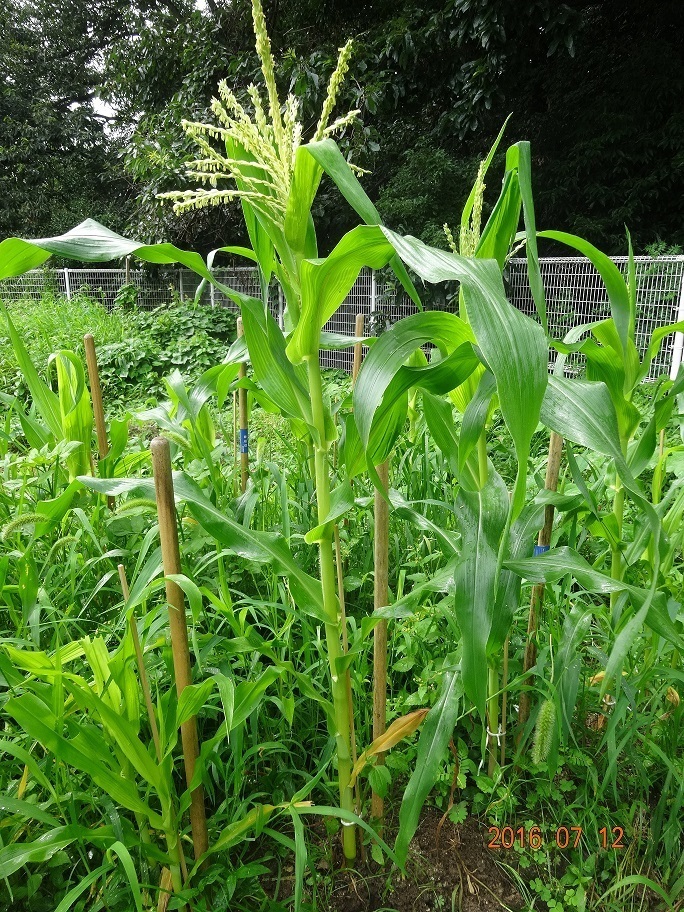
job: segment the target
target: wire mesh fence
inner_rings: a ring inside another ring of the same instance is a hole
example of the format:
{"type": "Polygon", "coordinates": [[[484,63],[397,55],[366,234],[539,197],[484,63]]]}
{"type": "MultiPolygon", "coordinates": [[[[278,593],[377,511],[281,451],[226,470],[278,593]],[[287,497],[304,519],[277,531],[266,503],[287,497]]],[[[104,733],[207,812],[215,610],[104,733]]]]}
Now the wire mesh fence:
{"type": "MultiPolygon", "coordinates": [[[[43,268],[0,283],[0,295],[8,304],[23,299],[39,299],[47,292],[72,298],[77,295],[88,295],[110,309],[125,301],[143,309],[152,309],[181,300],[195,300],[201,279],[190,270],[166,268],[122,269],[61,269],[43,268]]],[[[542,258],[540,265],[546,291],[549,328],[552,338],[561,339],[574,327],[605,318],[610,314],[608,297],[601,276],[586,258],[542,258]]],[[[684,320],[684,256],[635,257],[637,296],[636,345],[642,355],[654,330],[684,320]]],[[[326,326],[325,331],[354,337],[356,314],[365,314],[365,335],[376,335],[387,326],[416,311],[415,305],[391,284],[381,282],[371,270],[363,270],[344,302],[326,326]]],[[[528,280],[526,259],[511,259],[504,274],[508,297],[517,308],[534,317],[535,311],[528,280]]],[[[650,379],[668,372],[673,377],[681,363],[684,338],[680,332],[666,337],[651,367],[650,379]]],[[[252,267],[215,269],[217,280],[241,292],[260,299],[261,293],[257,270],[252,267]]],[[[353,355],[350,348],[322,351],[320,360],[323,366],[351,371],[353,355]]],[[[199,300],[203,305],[235,308],[234,304],[216,288],[205,282],[199,300]]],[[[283,325],[283,300],[278,288],[272,287],[268,304],[274,316],[283,325]]],[[[569,369],[580,370],[582,356],[574,355],[567,360],[569,369]]],[[[624,275],[627,271],[628,257],[617,257],[612,259],[624,275]]]]}
{"type": "MultiPolygon", "coordinates": [[[[590,261],[583,257],[540,259],[540,268],[546,293],[549,330],[552,338],[562,340],[571,328],[610,317],[609,301],[605,286],[599,274],[590,261]]],[[[684,320],[684,256],[666,256],[656,258],[635,256],[636,298],[636,315],[635,342],[640,355],[644,354],[654,330],[684,320]]],[[[529,315],[535,315],[535,310],[528,279],[526,259],[512,259],[505,275],[509,298],[514,305],[529,315]]],[[[652,363],[649,378],[653,379],[664,373],[675,374],[682,360],[682,333],[665,336],[660,352],[652,363]]],[[[628,266],[628,257],[613,257],[613,262],[626,277],[628,266]]],[[[573,355],[568,358],[568,368],[578,370],[581,366],[581,356],[573,355]]]]}

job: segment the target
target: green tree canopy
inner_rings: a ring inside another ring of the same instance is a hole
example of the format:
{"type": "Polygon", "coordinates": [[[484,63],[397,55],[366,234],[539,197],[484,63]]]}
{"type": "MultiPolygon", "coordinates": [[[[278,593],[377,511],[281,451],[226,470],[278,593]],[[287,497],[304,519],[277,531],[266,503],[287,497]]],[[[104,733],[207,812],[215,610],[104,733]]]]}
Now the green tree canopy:
{"type": "Polygon", "coordinates": [[[17,233],[32,236],[50,235],[67,229],[89,215],[116,225],[123,225],[116,206],[123,189],[115,140],[105,132],[106,119],[95,111],[96,87],[99,81],[98,59],[103,43],[97,31],[108,28],[102,6],[75,0],[6,0],[1,16],[0,43],[0,233],[5,236],[17,233]]]}
{"type": "MultiPolygon", "coordinates": [[[[512,114],[507,139],[531,139],[539,225],[576,231],[613,253],[625,252],[624,225],[630,228],[638,250],[653,241],[684,244],[684,222],[679,211],[684,192],[683,141],[684,52],[681,43],[684,9],[678,0],[646,5],[637,1],[476,0],[395,0],[271,3],[265,4],[282,90],[295,92],[301,102],[303,123],[312,127],[340,44],[354,36],[356,47],[342,108],[360,108],[361,116],[341,140],[346,155],[371,172],[363,181],[390,225],[434,242],[441,238],[441,224],[455,218],[481,158],[508,114],[512,114]]],[[[225,77],[243,97],[250,82],[261,80],[253,42],[250,1],[143,0],[130,7],[119,0],[9,0],[0,46],[4,80],[0,95],[1,233],[51,234],[89,213],[149,240],[164,238],[201,249],[241,240],[239,209],[204,210],[177,217],[155,194],[186,186],[183,163],[192,153],[180,119],[205,119],[219,81],[225,77]],[[93,102],[97,92],[117,114],[107,130],[93,102]]],[[[318,198],[318,224],[325,226],[322,246],[330,246],[352,222],[352,215],[331,190],[318,198]]]]}

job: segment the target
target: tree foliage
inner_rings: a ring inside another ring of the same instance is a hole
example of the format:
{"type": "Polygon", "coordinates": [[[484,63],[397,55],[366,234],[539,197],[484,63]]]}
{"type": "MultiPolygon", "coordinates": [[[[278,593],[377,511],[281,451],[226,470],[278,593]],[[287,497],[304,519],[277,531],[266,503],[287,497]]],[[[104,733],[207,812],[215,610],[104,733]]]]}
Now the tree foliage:
{"type": "MultiPolygon", "coordinates": [[[[304,126],[312,129],[340,44],[354,36],[355,52],[342,108],[360,108],[361,116],[340,141],[346,155],[371,172],[364,184],[389,224],[436,243],[444,221],[452,219],[474,177],[479,159],[511,112],[508,139],[531,138],[539,225],[570,229],[614,253],[624,252],[624,224],[628,224],[638,250],[657,240],[684,243],[679,201],[684,194],[682,93],[684,89],[684,53],[678,38],[684,25],[684,10],[676,0],[646,6],[636,0],[595,2],[542,0],[426,0],[421,4],[385,0],[320,3],[309,0],[288,4],[271,1],[265,7],[282,89],[299,97],[304,126]]],[[[243,100],[248,83],[261,79],[252,40],[250,2],[209,0],[199,9],[192,0],[143,0],[130,7],[119,0],[67,0],[8,0],[7,23],[0,40],[5,78],[0,100],[0,147],[4,216],[0,220],[1,233],[53,233],[89,213],[116,225],[124,218],[129,229],[148,241],[164,238],[203,249],[243,240],[239,207],[175,215],[156,193],[187,187],[183,166],[192,151],[180,125],[181,118],[204,119],[219,81],[226,78],[243,100]],[[115,121],[106,131],[92,104],[96,91],[115,110],[115,121]]],[[[316,205],[327,248],[351,225],[351,216],[324,187],[316,205]]]]}
{"type": "Polygon", "coordinates": [[[6,0],[0,30],[0,230],[3,236],[15,233],[37,237],[66,229],[90,214],[117,226],[117,200],[122,190],[122,178],[116,166],[116,145],[104,130],[105,120],[95,110],[98,54],[103,42],[97,31],[107,28],[103,7],[78,0],[6,0]]]}

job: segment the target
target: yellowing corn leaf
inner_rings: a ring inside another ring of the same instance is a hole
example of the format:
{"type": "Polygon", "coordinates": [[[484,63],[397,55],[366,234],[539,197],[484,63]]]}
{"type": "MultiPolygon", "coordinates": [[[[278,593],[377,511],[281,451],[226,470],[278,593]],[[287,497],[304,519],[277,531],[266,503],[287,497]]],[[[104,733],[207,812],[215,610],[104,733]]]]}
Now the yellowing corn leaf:
{"type": "Polygon", "coordinates": [[[353,788],[359,775],[371,757],[387,752],[403,739],[414,733],[424,720],[428,712],[428,708],[421,708],[395,720],[383,734],[372,742],[370,746],[360,755],[352,771],[349,787],[353,788]]]}

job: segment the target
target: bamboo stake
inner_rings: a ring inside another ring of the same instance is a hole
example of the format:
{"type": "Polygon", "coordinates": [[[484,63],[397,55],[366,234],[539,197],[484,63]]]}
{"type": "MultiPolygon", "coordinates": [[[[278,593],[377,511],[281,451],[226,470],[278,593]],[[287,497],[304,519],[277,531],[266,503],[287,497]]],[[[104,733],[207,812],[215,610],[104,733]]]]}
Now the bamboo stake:
{"type": "MultiPolygon", "coordinates": [[[[363,351],[363,342],[355,342],[353,350],[352,384],[355,384],[362,363],[363,351]]],[[[356,314],[355,329],[355,335],[358,339],[364,336],[364,317],[363,313],[356,314]]]]}
{"type": "MultiPolygon", "coordinates": [[[[538,623],[538,616],[543,604],[545,587],[543,583],[533,585],[530,603],[527,634],[527,642],[524,659],[523,671],[528,673],[535,664],[537,657],[536,643],[535,639],[538,623]]],[[[550,491],[557,491],[563,442],[563,437],[555,432],[551,432],[550,439],[545,482],[545,488],[550,491]]],[[[545,552],[549,548],[554,517],[554,508],[552,504],[547,504],[545,508],[545,519],[544,524],[538,535],[538,549],[545,552]]],[[[521,729],[526,724],[530,711],[530,700],[528,692],[523,692],[520,697],[518,720],[521,729]]]]}
{"type": "Polygon", "coordinates": [[[99,454],[102,459],[108,454],[109,449],[104,415],[102,395],[94,339],[93,335],[89,333],[83,337],[90,387],[94,420],[97,437],[99,454]]]}
{"type": "MultiPolygon", "coordinates": [[[[388,600],[389,518],[388,503],[376,487],[374,498],[374,611],[387,606],[388,600]]],[[[373,741],[386,732],[387,671],[387,620],[381,620],[374,629],[373,715],[373,741]]],[[[354,358],[351,382],[355,383],[362,363],[362,341],[354,344],[354,358]]],[[[380,821],[384,816],[384,802],[381,796],[373,792],[371,810],[373,818],[380,821]]],[[[389,483],[389,465],[387,461],[376,468],[383,488],[387,490],[389,483]]],[[[360,313],[356,315],[355,334],[358,339],[364,335],[364,315],[360,313]]],[[[384,763],[384,755],[378,753],[376,763],[380,764],[384,763]]]]}
{"type": "MultiPolygon", "coordinates": [[[[152,736],[158,763],[162,764],[162,754],[158,728],[151,695],[151,691],[145,665],[136,622],[132,611],[130,618],[130,625],[136,657],[136,661],[151,729],[152,736]]],[[[130,592],[124,565],[119,563],[118,572],[125,602],[129,599],[130,592]]],[[[164,910],[167,906],[172,892],[163,893],[164,883],[168,877],[170,886],[171,871],[167,868],[163,868],[162,873],[160,904],[164,896],[166,900],[164,910]]],[[[179,857],[183,883],[188,881],[188,873],[184,854],[179,852],[179,857]]],[[[178,843],[180,847],[180,837],[178,843]]]]}
{"type": "MultiPolygon", "coordinates": [[[[158,763],[161,764],[162,760],[160,741],[149,681],[147,674],[143,655],[134,614],[132,610],[129,621],[136,658],[136,662],[149,720],[158,763]]],[[[118,564],[118,573],[125,602],[128,602],[130,593],[125,569],[123,564],[118,564]]]]}
{"type": "MultiPolygon", "coordinates": [[[[181,587],[167,577],[181,573],[181,568],[169,443],[164,437],[155,437],[151,443],[151,449],[164,572],[166,577],[166,597],[168,602],[172,652],[176,685],[178,696],[192,683],[192,677],[184,597],[181,587]]],[[[208,837],[203,788],[200,784],[191,793],[190,816],[195,860],[199,859],[208,849],[208,837]]],[[[191,784],[199,751],[199,743],[196,720],[194,716],[180,726],[187,786],[191,784]]]]}
{"type": "MultiPolygon", "coordinates": [[[[83,337],[91,396],[94,420],[98,445],[99,458],[103,459],[107,456],[109,449],[103,406],[103,401],[94,338],[92,334],[88,333],[83,337]]],[[[114,500],[113,496],[107,496],[107,502],[109,509],[114,509],[114,500]]]]}
{"type": "MultiPolygon", "coordinates": [[[[339,528],[337,522],[333,528],[334,541],[338,588],[338,596],[340,607],[343,649],[344,655],[348,654],[349,649],[344,588],[344,575],[342,561],[339,528]]],[[[348,666],[345,672],[349,707],[349,720],[351,743],[352,762],[355,767],[358,758],[353,707],[353,698],[350,668],[348,666]]],[[[357,777],[354,790],[356,812],[360,817],[361,809],[361,798],[359,781],[357,777]]],[[[365,846],[361,838],[360,843],[361,858],[365,862],[365,846]]]]}
{"type": "MultiPolygon", "coordinates": [[[[389,520],[389,507],[386,499],[376,487],[374,498],[374,610],[378,610],[388,605],[389,520]]],[[[374,629],[373,719],[373,741],[385,733],[386,727],[387,673],[387,620],[380,620],[374,629]]],[[[384,816],[384,799],[373,791],[372,796],[372,817],[380,821],[384,816]]],[[[386,461],[377,467],[379,479],[386,492],[389,486],[389,465],[386,461]]],[[[376,764],[384,764],[384,754],[377,754],[376,764]]]]}
{"type": "Polygon", "coordinates": [[[499,764],[502,768],[505,765],[506,749],[507,714],[508,708],[507,692],[509,669],[509,638],[507,635],[504,645],[502,677],[502,694],[501,717],[501,738],[499,764]]]}
{"type": "MultiPolygon", "coordinates": [[[[239,424],[240,461],[241,469],[241,490],[243,494],[246,489],[249,475],[248,417],[247,406],[247,390],[239,387],[238,392],[239,424]]],[[[237,320],[237,334],[239,338],[245,334],[242,319],[240,316],[237,320]]],[[[244,362],[240,364],[238,372],[238,378],[243,380],[246,376],[246,366],[244,362]]]]}

